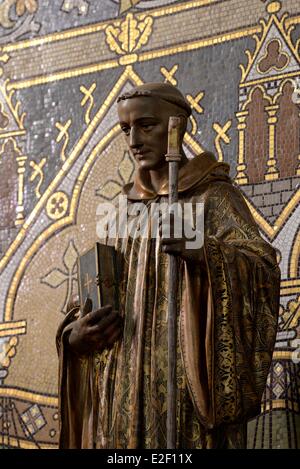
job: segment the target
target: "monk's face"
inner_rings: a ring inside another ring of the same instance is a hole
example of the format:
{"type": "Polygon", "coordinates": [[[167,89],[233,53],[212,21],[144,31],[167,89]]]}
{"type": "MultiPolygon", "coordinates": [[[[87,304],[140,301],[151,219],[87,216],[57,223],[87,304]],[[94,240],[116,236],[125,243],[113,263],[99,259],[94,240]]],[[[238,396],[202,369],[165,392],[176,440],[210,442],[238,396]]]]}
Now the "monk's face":
{"type": "Polygon", "coordinates": [[[168,123],[170,115],[174,115],[174,106],[169,105],[160,100],[156,100],[150,97],[137,97],[123,100],[118,103],[118,110],[120,125],[126,139],[128,145],[141,168],[149,170],[157,170],[167,165],[165,158],[167,152],[168,136],[168,123]]]}

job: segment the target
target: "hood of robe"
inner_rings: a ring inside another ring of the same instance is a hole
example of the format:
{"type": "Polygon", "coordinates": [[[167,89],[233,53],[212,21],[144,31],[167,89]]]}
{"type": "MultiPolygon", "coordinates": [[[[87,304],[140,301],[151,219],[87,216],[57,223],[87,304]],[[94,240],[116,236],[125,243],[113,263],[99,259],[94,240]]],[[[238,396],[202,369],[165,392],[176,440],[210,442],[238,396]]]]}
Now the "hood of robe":
{"type": "MultiPolygon", "coordinates": [[[[213,154],[209,152],[205,152],[196,156],[179,169],[178,176],[178,192],[183,193],[197,187],[201,184],[208,183],[217,180],[230,180],[229,175],[230,166],[226,163],[218,162],[213,154]]],[[[169,190],[167,177],[157,193],[153,188],[151,182],[149,171],[139,168],[136,172],[134,181],[125,185],[123,188],[123,193],[127,196],[129,200],[148,200],[156,198],[158,196],[168,195],[169,190]]]]}

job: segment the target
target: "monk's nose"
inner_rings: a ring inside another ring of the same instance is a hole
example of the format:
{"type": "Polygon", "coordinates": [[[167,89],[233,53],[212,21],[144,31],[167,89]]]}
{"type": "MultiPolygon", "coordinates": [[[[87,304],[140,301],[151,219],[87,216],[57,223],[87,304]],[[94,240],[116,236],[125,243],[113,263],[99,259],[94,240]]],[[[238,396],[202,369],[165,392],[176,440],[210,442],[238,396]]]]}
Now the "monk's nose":
{"type": "Polygon", "coordinates": [[[141,141],[139,132],[138,131],[138,130],[133,127],[132,127],[130,131],[130,137],[129,144],[131,149],[133,149],[140,148],[143,144],[141,141]]]}

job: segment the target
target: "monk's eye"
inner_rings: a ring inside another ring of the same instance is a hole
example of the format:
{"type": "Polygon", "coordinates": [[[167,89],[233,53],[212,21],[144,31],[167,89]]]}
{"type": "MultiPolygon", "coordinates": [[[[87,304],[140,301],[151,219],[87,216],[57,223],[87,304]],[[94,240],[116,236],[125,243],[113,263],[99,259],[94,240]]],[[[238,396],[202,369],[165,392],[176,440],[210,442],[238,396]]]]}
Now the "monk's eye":
{"type": "Polygon", "coordinates": [[[130,134],[130,128],[128,127],[121,127],[122,132],[127,136],[130,134]]]}
{"type": "Polygon", "coordinates": [[[143,124],[142,126],[143,130],[148,131],[152,130],[154,126],[154,124],[143,124]]]}

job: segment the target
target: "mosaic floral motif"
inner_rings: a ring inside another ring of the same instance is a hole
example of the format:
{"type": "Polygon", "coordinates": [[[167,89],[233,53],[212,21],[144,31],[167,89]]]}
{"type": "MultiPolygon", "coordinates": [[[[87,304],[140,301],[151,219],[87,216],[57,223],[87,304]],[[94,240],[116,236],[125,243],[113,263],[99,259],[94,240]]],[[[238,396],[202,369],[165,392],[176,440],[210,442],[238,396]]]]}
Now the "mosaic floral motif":
{"type": "Polygon", "coordinates": [[[149,16],[142,21],[136,20],[130,12],[121,24],[120,27],[109,25],[106,29],[106,39],[110,49],[120,55],[133,52],[139,49],[148,42],[152,29],[153,19],[149,16]]]}
{"type": "Polygon", "coordinates": [[[89,8],[90,3],[88,1],[84,0],[64,0],[62,4],[61,9],[63,12],[69,13],[75,9],[77,10],[77,14],[80,15],[85,16],[88,14],[89,8]]]}
{"type": "MultiPolygon", "coordinates": [[[[24,130],[24,120],[26,116],[26,112],[23,112],[20,100],[16,98],[14,88],[8,91],[7,88],[9,85],[10,81],[8,78],[4,83],[0,83],[0,98],[5,104],[7,110],[10,115],[9,120],[13,122],[14,121],[17,126],[18,130],[24,130]]],[[[9,59],[9,58],[6,53],[2,58],[6,63],[9,59]]],[[[1,56],[0,59],[1,62],[1,56]]],[[[0,73],[1,76],[1,70],[0,73]]]]}
{"type": "Polygon", "coordinates": [[[41,25],[34,21],[34,17],[38,10],[39,5],[37,0],[4,0],[0,5],[0,42],[3,43],[11,41],[11,42],[28,33],[32,35],[39,32],[41,25]]]}
{"type": "Polygon", "coordinates": [[[77,263],[78,251],[75,245],[73,240],[70,241],[66,250],[63,256],[63,261],[64,269],[58,268],[53,269],[41,278],[41,283],[45,284],[54,289],[58,288],[65,284],[66,284],[66,291],[64,304],[60,311],[64,314],[66,314],[68,301],[74,290],[77,280],[77,263]]]}
{"type": "Polygon", "coordinates": [[[279,323],[280,329],[285,330],[286,330],[292,327],[296,327],[300,325],[300,294],[294,299],[289,301],[286,308],[281,307],[279,323]]]}
{"type": "Polygon", "coordinates": [[[38,5],[37,0],[17,0],[16,5],[16,12],[18,16],[23,16],[27,10],[31,15],[37,11],[38,5]]]}
{"type": "Polygon", "coordinates": [[[15,22],[10,19],[10,10],[13,5],[14,5],[16,0],[5,0],[0,6],[0,25],[4,28],[12,28],[15,24],[15,22]]]}
{"type": "Polygon", "coordinates": [[[104,185],[99,188],[95,190],[95,195],[103,198],[107,200],[112,200],[121,192],[123,185],[128,183],[131,180],[135,167],[132,157],[128,151],[124,151],[124,154],[118,168],[118,173],[120,177],[121,181],[113,180],[108,180],[104,185]]]}
{"type": "Polygon", "coordinates": [[[15,12],[18,17],[22,17],[26,13],[33,14],[37,12],[38,6],[38,0],[4,0],[0,6],[0,25],[5,28],[12,28],[16,25],[16,21],[12,20],[11,14],[14,13],[12,7],[15,6],[15,12]]]}

